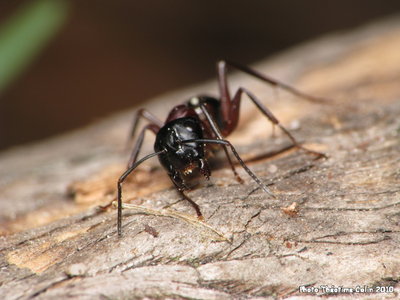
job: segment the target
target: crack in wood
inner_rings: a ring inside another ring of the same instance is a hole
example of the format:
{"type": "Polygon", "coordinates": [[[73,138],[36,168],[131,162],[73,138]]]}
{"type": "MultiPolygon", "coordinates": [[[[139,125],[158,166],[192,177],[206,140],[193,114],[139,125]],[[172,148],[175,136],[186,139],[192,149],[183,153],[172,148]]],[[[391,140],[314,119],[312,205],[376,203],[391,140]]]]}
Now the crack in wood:
{"type": "Polygon", "coordinates": [[[39,296],[47,291],[52,288],[60,284],[61,283],[72,279],[72,277],[66,276],[59,279],[58,279],[54,281],[42,288],[41,288],[32,294],[27,297],[29,299],[33,299],[39,296]]]}
{"type": "Polygon", "coordinates": [[[380,239],[363,242],[345,242],[325,241],[321,240],[323,241],[313,239],[311,240],[304,240],[298,239],[294,241],[300,243],[319,244],[332,244],[341,245],[358,246],[362,246],[376,244],[380,243],[384,241],[389,240],[392,238],[388,236],[385,236],[380,239]]]}
{"type": "Polygon", "coordinates": [[[400,202],[396,202],[396,203],[386,205],[378,207],[374,207],[366,208],[367,207],[361,208],[349,208],[337,207],[333,208],[329,207],[312,207],[306,206],[302,207],[302,210],[306,210],[323,211],[375,211],[382,210],[388,208],[396,207],[396,206],[400,205],[400,202]]]}

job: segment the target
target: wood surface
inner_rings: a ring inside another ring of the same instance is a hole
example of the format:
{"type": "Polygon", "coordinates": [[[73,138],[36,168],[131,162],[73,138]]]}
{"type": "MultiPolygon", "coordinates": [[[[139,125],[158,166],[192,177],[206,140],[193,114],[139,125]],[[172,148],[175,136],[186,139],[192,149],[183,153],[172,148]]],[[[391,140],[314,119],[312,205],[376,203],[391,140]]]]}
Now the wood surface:
{"type": "MultiPolygon", "coordinates": [[[[304,44],[259,63],[254,68],[312,94],[329,98],[329,105],[311,103],[272,88],[244,74],[233,72],[229,77],[232,91],[243,85],[255,93],[304,146],[326,153],[328,159],[320,159],[292,147],[289,140],[277,128],[273,136],[271,124],[244,98],[239,129],[229,138],[249,166],[278,197],[274,199],[263,193],[238,165],[238,171],[246,183],[238,184],[226,164],[219,163],[210,180],[188,194],[200,206],[207,224],[222,234],[227,241],[205,226],[169,216],[144,215],[124,210],[122,239],[116,235],[116,210],[98,208],[115,200],[116,180],[123,171],[129,154],[124,147],[135,108],[71,133],[38,143],[11,149],[0,154],[0,294],[2,299],[104,299],[161,298],[179,299],[284,298],[297,296],[301,299],[316,295],[345,299],[352,297],[372,299],[399,297],[400,270],[400,18],[392,18],[345,33],[339,33],[304,44]],[[320,285],[348,288],[386,286],[395,288],[393,293],[326,293],[320,285]],[[299,291],[300,286],[320,289],[306,293],[299,291]]],[[[179,197],[156,158],[142,165],[124,186],[124,201],[158,210],[165,208],[195,217],[194,209],[179,197]]],[[[200,93],[216,93],[216,80],[163,95],[148,102],[147,109],[164,119],[170,107],[200,93]]],[[[151,151],[154,138],[148,133],[143,156],[151,151]]]]}

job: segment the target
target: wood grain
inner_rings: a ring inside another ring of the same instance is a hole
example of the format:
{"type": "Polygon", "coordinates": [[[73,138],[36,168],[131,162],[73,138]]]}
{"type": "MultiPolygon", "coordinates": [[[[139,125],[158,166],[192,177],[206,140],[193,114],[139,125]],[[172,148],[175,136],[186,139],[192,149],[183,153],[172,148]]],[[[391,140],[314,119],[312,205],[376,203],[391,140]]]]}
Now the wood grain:
{"type": "MultiPolygon", "coordinates": [[[[271,126],[246,99],[239,129],[230,139],[255,173],[278,195],[279,199],[272,199],[262,193],[244,171],[239,170],[246,183],[238,185],[227,166],[221,165],[213,173],[212,180],[189,194],[199,204],[208,224],[231,239],[231,243],[218,240],[206,229],[172,218],[140,215],[127,211],[123,214],[124,234],[121,239],[116,236],[116,213],[114,209],[101,210],[97,207],[115,199],[116,180],[123,171],[127,156],[123,149],[133,110],[122,113],[72,133],[39,143],[9,150],[0,154],[0,206],[1,252],[0,293],[3,299],[36,299],[167,298],[225,299],[252,297],[279,298],[313,295],[299,292],[299,286],[319,287],[323,285],[348,287],[386,285],[397,289],[394,294],[351,294],[358,298],[394,297],[398,295],[400,272],[400,91],[400,18],[394,18],[350,32],[327,37],[299,46],[255,66],[258,70],[292,84],[312,94],[329,97],[333,101],[327,105],[312,104],[279,91],[278,98],[269,87],[243,74],[235,73],[229,77],[233,89],[243,85],[257,94],[304,145],[327,154],[327,159],[316,159],[300,150],[292,149],[286,137],[277,131],[275,137],[271,137],[271,126]]],[[[190,205],[181,200],[155,159],[143,165],[124,186],[125,200],[156,209],[167,207],[188,214],[195,214],[190,205]]],[[[147,108],[163,118],[166,114],[166,109],[200,92],[211,93],[217,91],[215,81],[163,95],[149,102],[147,108]]],[[[148,138],[143,155],[152,149],[152,138],[148,138]]],[[[349,294],[341,294],[334,299],[341,299],[349,294]]]]}

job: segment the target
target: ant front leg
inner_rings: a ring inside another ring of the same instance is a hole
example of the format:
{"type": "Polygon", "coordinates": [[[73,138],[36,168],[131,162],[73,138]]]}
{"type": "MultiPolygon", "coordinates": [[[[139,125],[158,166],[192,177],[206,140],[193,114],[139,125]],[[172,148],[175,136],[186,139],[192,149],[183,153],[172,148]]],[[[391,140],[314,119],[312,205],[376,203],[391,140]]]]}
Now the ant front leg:
{"type": "MultiPolygon", "coordinates": [[[[186,184],[182,177],[181,177],[180,173],[175,170],[171,169],[169,173],[170,178],[178,192],[182,195],[183,199],[186,200],[192,205],[196,212],[197,216],[199,220],[204,221],[204,218],[201,212],[199,205],[193,201],[190,197],[185,194],[185,190],[189,190],[190,189],[186,184]]],[[[209,177],[210,173],[209,169],[206,172],[206,176],[209,177]]]]}
{"type": "MultiPolygon", "coordinates": [[[[278,126],[290,139],[297,148],[302,149],[311,154],[316,155],[319,157],[326,157],[326,155],[322,153],[308,149],[299,144],[293,136],[279,121],[266,106],[265,107],[258,98],[248,90],[242,87],[238,89],[233,98],[231,98],[227,81],[226,72],[226,63],[222,61],[218,63],[218,76],[221,101],[221,116],[223,120],[223,127],[221,130],[225,136],[232,132],[237,126],[239,119],[241,97],[244,92],[249,98],[266,117],[270,120],[272,124],[278,126]]],[[[294,94],[315,102],[322,102],[326,100],[324,99],[305,94],[292,87],[259,73],[249,68],[238,65],[237,64],[229,63],[240,70],[256,77],[268,83],[282,88],[294,94]]]]}
{"type": "MultiPolygon", "coordinates": [[[[193,142],[209,144],[216,144],[230,147],[231,150],[234,155],[239,162],[242,167],[255,182],[268,194],[274,198],[276,198],[276,197],[262,182],[247,166],[244,161],[243,161],[234,147],[229,141],[221,139],[194,139],[192,140],[186,140],[181,142],[184,143],[191,143],[193,142]]],[[[212,119],[209,119],[210,123],[213,123],[212,119]]]]}
{"type": "MultiPolygon", "coordinates": [[[[206,117],[212,131],[218,139],[222,140],[223,138],[222,134],[215,122],[216,121],[213,121],[211,116],[207,109],[207,107],[202,103],[199,105],[203,113],[206,117]]],[[[234,175],[237,181],[242,184],[244,182],[237,172],[233,163],[229,155],[228,150],[226,145],[222,145],[229,164],[234,175]]]]}
{"type": "Polygon", "coordinates": [[[179,189],[178,190],[185,200],[186,200],[192,205],[196,212],[197,216],[197,217],[200,221],[204,221],[204,218],[201,212],[199,205],[193,201],[190,197],[185,194],[183,190],[179,189]]]}

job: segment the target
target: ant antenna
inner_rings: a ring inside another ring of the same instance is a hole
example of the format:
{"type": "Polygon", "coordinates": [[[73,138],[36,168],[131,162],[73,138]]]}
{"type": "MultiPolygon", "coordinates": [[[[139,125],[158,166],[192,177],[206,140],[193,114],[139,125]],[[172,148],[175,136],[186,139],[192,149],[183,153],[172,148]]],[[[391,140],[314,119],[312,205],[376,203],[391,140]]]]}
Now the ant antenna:
{"type": "Polygon", "coordinates": [[[122,184],[129,174],[137,167],[146,160],[159,155],[166,152],[166,150],[162,150],[148,155],[136,162],[124,172],[121,176],[118,181],[118,192],[117,196],[118,204],[118,214],[117,221],[118,235],[122,237],[122,184]]]}
{"type": "Polygon", "coordinates": [[[239,162],[243,168],[256,183],[268,194],[272,197],[276,199],[276,197],[262,182],[247,166],[241,158],[234,147],[229,141],[221,139],[191,139],[189,140],[185,140],[180,142],[183,143],[202,143],[217,144],[222,145],[229,146],[232,152],[239,162]]]}
{"type": "MultiPolygon", "coordinates": [[[[224,145],[224,149],[226,153],[229,160],[230,161],[227,151],[225,146],[229,146],[232,152],[235,156],[243,168],[262,189],[268,194],[274,198],[276,197],[261,181],[247,166],[244,162],[240,157],[236,150],[230,142],[222,138],[222,135],[212,116],[210,114],[205,106],[201,103],[200,107],[215,134],[217,135],[218,139],[203,139],[203,143],[212,143],[217,144],[224,145]]],[[[237,175],[236,171],[232,168],[235,174],[237,175]]]]}

